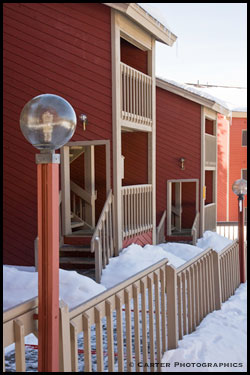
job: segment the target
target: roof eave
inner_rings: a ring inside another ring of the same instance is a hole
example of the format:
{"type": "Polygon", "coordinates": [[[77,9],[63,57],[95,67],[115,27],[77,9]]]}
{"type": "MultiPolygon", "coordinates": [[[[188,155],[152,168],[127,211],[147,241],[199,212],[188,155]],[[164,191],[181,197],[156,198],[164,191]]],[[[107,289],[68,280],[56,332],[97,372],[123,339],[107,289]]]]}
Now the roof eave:
{"type": "Polygon", "coordinates": [[[155,37],[156,40],[165,44],[172,46],[178,37],[160,23],[155,20],[151,15],[147,14],[145,10],[135,3],[102,3],[108,6],[121,12],[129,17],[135,22],[145,29],[148,32],[155,37]]]}
{"type": "Polygon", "coordinates": [[[230,116],[231,112],[230,110],[226,108],[214,101],[204,97],[202,97],[192,92],[186,90],[182,88],[176,86],[170,83],[165,81],[158,78],[156,78],[156,86],[157,86],[168,91],[192,101],[211,109],[226,116],[230,116]]]}

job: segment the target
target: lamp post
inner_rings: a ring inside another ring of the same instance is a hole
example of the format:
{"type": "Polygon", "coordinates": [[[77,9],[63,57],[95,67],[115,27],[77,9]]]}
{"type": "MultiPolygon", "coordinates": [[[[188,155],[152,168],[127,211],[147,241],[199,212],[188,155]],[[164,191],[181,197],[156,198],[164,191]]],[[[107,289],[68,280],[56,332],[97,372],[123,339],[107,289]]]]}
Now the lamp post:
{"type": "Polygon", "coordinates": [[[76,126],[76,115],[74,110],[70,104],[64,99],[56,95],[48,94],[44,94],[33,98],[24,106],[20,116],[20,124],[21,130],[25,138],[36,148],[40,150],[40,154],[36,154],[37,173],[38,215],[38,372],[59,372],[59,212],[58,208],[59,204],[59,173],[60,155],[55,153],[55,150],[63,146],[73,136],[76,126]]]}
{"type": "Polygon", "coordinates": [[[247,181],[243,179],[240,179],[235,181],[232,187],[233,192],[238,196],[238,230],[239,250],[240,272],[240,281],[241,283],[245,283],[246,279],[245,274],[245,262],[244,241],[244,215],[243,204],[244,196],[246,195],[247,191],[247,181]]]}

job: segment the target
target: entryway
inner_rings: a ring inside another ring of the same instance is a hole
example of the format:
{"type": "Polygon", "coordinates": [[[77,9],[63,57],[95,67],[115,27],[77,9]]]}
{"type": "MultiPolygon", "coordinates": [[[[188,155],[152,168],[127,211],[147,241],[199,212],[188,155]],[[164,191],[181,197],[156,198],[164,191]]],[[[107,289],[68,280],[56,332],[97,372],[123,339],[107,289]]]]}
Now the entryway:
{"type": "Polygon", "coordinates": [[[199,179],[185,179],[181,180],[168,180],[167,183],[167,241],[192,241],[192,229],[196,216],[199,211],[199,179]]]}
{"type": "Polygon", "coordinates": [[[61,214],[60,267],[67,269],[76,269],[82,270],[94,268],[94,253],[91,253],[90,244],[96,225],[106,200],[110,187],[110,142],[98,140],[96,141],[82,141],[70,142],[61,149],[61,176],[60,180],[61,186],[61,203],[60,210],[61,214]]]}

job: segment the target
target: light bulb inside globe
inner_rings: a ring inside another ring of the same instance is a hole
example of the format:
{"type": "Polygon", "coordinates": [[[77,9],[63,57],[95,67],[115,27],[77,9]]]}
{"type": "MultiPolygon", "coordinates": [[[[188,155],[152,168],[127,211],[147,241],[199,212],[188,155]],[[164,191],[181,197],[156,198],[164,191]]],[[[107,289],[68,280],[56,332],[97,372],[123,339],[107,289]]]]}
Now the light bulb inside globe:
{"type": "Polygon", "coordinates": [[[59,96],[51,94],[42,94],[30,100],[24,107],[20,116],[20,124],[21,130],[25,138],[35,147],[40,150],[54,150],[58,149],[68,142],[75,132],[77,122],[77,118],[74,110],[70,104],[66,100],[59,96]]]}
{"type": "Polygon", "coordinates": [[[240,180],[237,180],[233,183],[232,188],[233,192],[238,196],[243,196],[247,194],[247,181],[243,179],[238,179],[240,180]]]}

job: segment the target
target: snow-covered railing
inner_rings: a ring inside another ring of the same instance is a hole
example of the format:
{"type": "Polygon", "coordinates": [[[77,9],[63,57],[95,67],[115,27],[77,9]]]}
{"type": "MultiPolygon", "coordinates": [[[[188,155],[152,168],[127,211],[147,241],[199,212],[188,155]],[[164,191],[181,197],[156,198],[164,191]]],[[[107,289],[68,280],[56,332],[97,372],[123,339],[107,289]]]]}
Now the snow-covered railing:
{"type": "Polygon", "coordinates": [[[216,309],[221,309],[219,262],[218,254],[213,249],[208,248],[191,260],[180,267],[176,269],[177,285],[177,289],[178,331],[178,335],[179,339],[183,339],[183,335],[189,334],[195,330],[205,316],[216,309]]]}
{"type": "Polygon", "coordinates": [[[199,212],[197,212],[193,223],[191,231],[192,239],[192,243],[195,247],[198,237],[199,239],[199,223],[200,225],[199,220],[199,212]]]}
{"type": "Polygon", "coordinates": [[[233,243],[229,245],[220,252],[218,253],[219,257],[220,269],[220,276],[221,294],[222,302],[225,302],[229,297],[233,295],[235,290],[240,284],[240,276],[239,253],[239,246],[238,241],[234,241],[233,243]]]}
{"type": "Polygon", "coordinates": [[[152,78],[149,76],[121,62],[120,64],[121,84],[121,118],[126,121],[133,122],[151,127],[152,125],[152,78]]]}
{"type": "MultiPolygon", "coordinates": [[[[238,241],[234,242],[219,252],[209,248],[176,269],[164,259],[69,311],[68,306],[60,300],[60,343],[59,347],[60,359],[60,372],[78,372],[78,353],[82,354],[84,367],[80,371],[89,372],[117,371],[122,372],[133,370],[141,372],[141,363],[144,372],[148,371],[147,363],[160,363],[163,353],[167,351],[178,347],[178,339],[182,339],[184,335],[193,332],[207,314],[221,308],[221,303],[227,300],[235,291],[239,284],[239,252],[238,241]]],[[[36,297],[3,313],[3,349],[15,343],[16,372],[25,372],[25,344],[24,337],[32,333],[37,336],[38,322],[38,301],[36,297]]]]}
{"type": "Polygon", "coordinates": [[[152,230],[153,226],[152,209],[152,185],[148,184],[143,185],[138,185],[126,186],[122,187],[121,191],[122,195],[122,208],[123,239],[129,238],[135,235],[141,234],[148,231],[152,230]]]}
{"type": "Polygon", "coordinates": [[[156,229],[156,242],[157,244],[165,242],[165,226],[166,214],[166,210],[165,210],[162,216],[159,224],[157,228],[156,229]]]}
{"type": "Polygon", "coordinates": [[[96,282],[100,283],[102,271],[106,266],[109,262],[109,258],[114,256],[114,241],[113,236],[114,232],[113,213],[113,197],[112,190],[110,190],[102,211],[97,224],[91,240],[91,252],[95,252],[95,276],[96,282]]]}
{"type": "Polygon", "coordinates": [[[84,372],[100,372],[107,371],[112,372],[117,371],[121,372],[134,370],[139,371],[141,362],[143,371],[147,371],[147,363],[160,362],[162,356],[166,349],[174,347],[172,342],[176,343],[176,338],[173,334],[174,321],[176,316],[175,304],[171,304],[167,299],[174,300],[175,294],[173,274],[174,269],[171,265],[167,265],[168,260],[164,259],[121,283],[91,299],[82,305],[75,308],[64,315],[64,324],[65,330],[64,334],[65,342],[70,343],[70,347],[65,352],[65,363],[68,371],[74,372],[78,371],[79,334],[83,333],[82,344],[84,348],[83,354],[84,372]]]}

